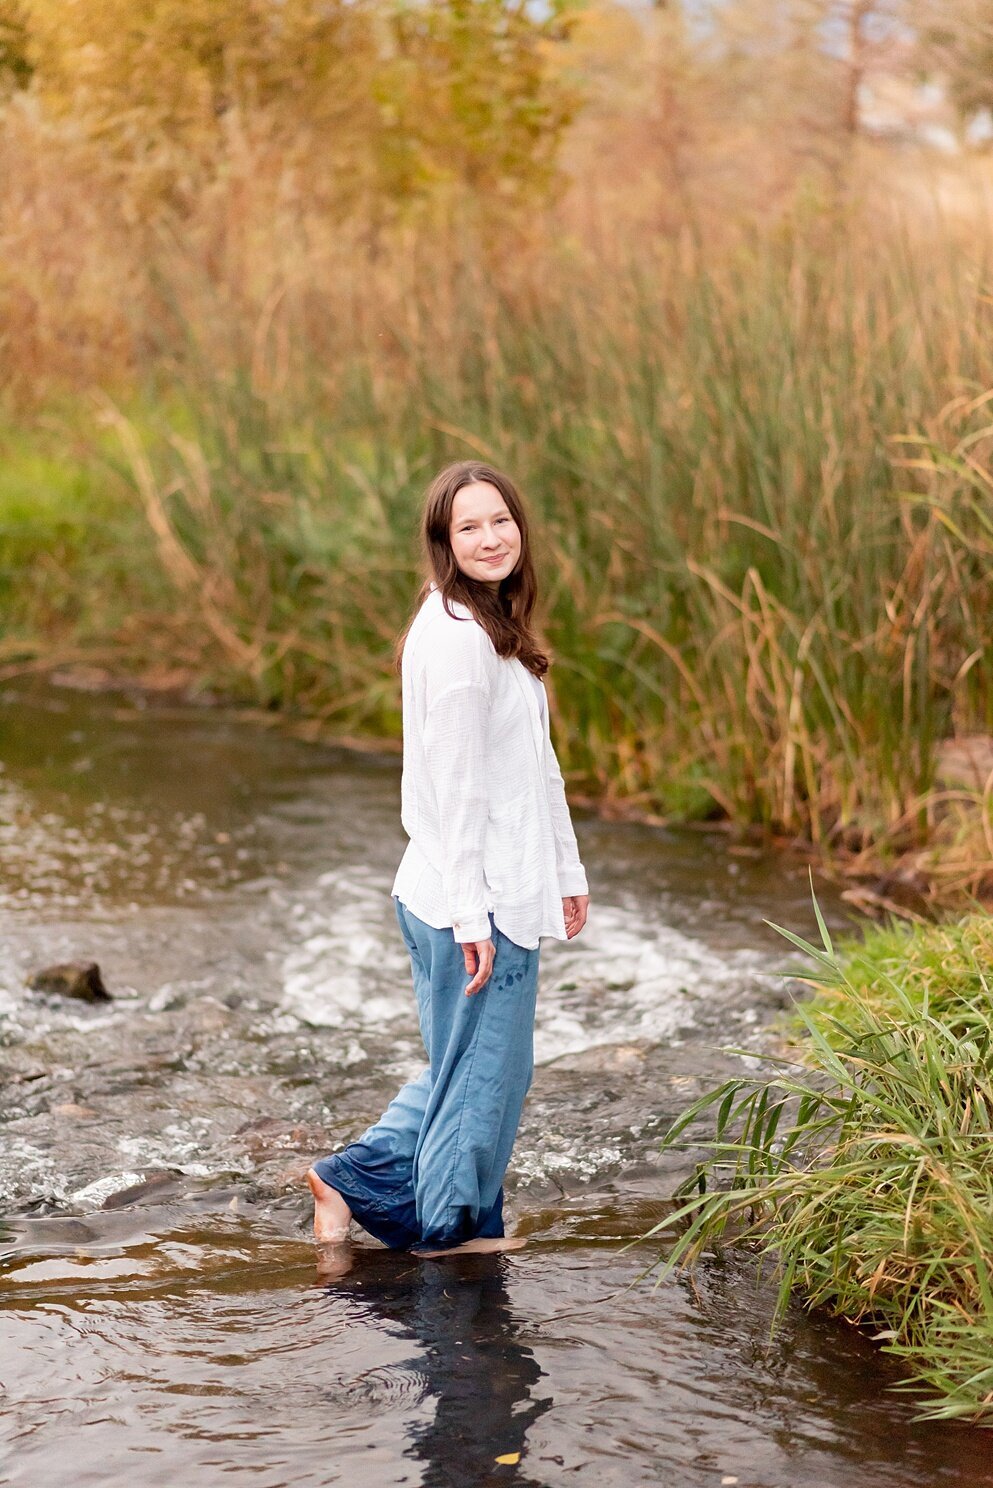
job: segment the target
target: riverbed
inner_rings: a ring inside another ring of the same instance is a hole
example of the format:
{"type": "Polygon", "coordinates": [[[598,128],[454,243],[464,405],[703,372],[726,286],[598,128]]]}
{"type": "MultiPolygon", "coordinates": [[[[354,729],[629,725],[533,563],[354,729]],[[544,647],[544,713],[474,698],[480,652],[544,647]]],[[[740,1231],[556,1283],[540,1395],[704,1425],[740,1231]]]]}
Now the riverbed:
{"type": "MultiPolygon", "coordinates": [[[[0,1482],[21,1486],[159,1484],[464,1488],[501,1483],[630,1488],[908,1488],[936,1484],[993,1488],[988,1435],[973,1428],[916,1422],[898,1368],[854,1329],[795,1307],[770,1339],[773,1282],[743,1257],[710,1262],[691,1280],[645,1274],[660,1246],[632,1243],[664,1214],[680,1160],[659,1161],[658,1141],[672,1118],[704,1088],[768,1047],[791,990],[780,970],[796,961],[766,921],[813,933],[807,869],[719,835],[575,817],[593,895],[589,925],[572,944],[543,943],[534,1083],[507,1182],[508,1221],[528,1244],[508,1256],[424,1261],[386,1251],[360,1233],[336,1264],[318,1271],[302,1177],[310,1161],[357,1136],[422,1061],[406,959],[388,893],[402,848],[397,756],[318,745],[236,713],[27,682],[5,687],[0,714],[0,1038],[2,1048],[0,1482]],[[32,969],[72,959],[97,960],[114,1001],[93,1006],[24,989],[32,969]]],[[[847,918],[827,889],[820,896],[833,925],[847,918]]]]}

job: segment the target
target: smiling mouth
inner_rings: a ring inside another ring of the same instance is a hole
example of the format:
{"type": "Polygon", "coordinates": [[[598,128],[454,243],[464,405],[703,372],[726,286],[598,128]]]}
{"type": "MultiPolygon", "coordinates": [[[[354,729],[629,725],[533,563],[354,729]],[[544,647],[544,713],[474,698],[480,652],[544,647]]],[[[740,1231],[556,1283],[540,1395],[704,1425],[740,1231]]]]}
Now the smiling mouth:
{"type": "Polygon", "coordinates": [[[506,558],[509,555],[505,553],[496,557],[485,557],[480,560],[484,562],[492,564],[502,563],[506,558]]]}

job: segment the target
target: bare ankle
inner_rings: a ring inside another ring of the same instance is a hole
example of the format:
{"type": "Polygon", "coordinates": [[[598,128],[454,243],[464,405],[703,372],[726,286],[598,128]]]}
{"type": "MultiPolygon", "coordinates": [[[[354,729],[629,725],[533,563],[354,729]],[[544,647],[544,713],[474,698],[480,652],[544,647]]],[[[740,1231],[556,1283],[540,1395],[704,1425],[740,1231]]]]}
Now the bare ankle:
{"type": "Polygon", "coordinates": [[[314,1228],[315,1236],[319,1243],[339,1243],[347,1238],[352,1215],[350,1208],[341,1194],[322,1180],[313,1168],[307,1172],[307,1181],[315,1201],[314,1228]]]}

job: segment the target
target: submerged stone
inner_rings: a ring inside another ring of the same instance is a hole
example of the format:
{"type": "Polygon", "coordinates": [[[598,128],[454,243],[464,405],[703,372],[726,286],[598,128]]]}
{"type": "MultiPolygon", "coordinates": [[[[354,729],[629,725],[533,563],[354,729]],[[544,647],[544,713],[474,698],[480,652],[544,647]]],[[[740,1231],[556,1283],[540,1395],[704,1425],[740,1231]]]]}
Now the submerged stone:
{"type": "Polygon", "coordinates": [[[928,895],[928,878],[920,872],[898,868],[869,883],[859,884],[840,895],[844,901],[854,904],[866,913],[880,918],[888,914],[904,918],[923,920],[934,919],[934,906],[928,895]]]}
{"type": "Polygon", "coordinates": [[[103,1210],[107,1211],[141,1203],[150,1198],[156,1200],[175,1196],[183,1192],[184,1176],[179,1169],[149,1170],[136,1181],[123,1188],[112,1191],[104,1199],[101,1206],[103,1210]]]}
{"type": "Polygon", "coordinates": [[[107,1002],[113,999],[104,985],[98,963],[69,962],[51,966],[33,973],[28,977],[26,985],[32,991],[59,995],[89,1002],[107,1002]]]}

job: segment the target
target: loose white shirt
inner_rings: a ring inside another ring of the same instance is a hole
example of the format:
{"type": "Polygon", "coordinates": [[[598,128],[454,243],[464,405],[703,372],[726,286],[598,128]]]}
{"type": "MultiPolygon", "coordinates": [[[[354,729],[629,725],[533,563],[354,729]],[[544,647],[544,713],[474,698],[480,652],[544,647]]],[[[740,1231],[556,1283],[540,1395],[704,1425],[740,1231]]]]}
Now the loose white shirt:
{"type": "Polygon", "coordinates": [[[565,797],[563,779],[551,741],[544,685],[517,660],[498,657],[491,640],[466,607],[453,601],[448,615],[439,589],[434,587],[423,602],[406,637],[402,659],[403,759],[401,819],[409,840],[391,891],[413,914],[435,928],[452,928],[457,942],[473,942],[490,938],[489,912],[499,930],[518,945],[534,949],[543,935],[566,939],[561,899],[589,892],[565,797]]]}

